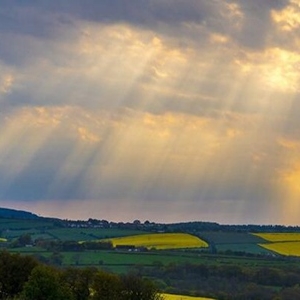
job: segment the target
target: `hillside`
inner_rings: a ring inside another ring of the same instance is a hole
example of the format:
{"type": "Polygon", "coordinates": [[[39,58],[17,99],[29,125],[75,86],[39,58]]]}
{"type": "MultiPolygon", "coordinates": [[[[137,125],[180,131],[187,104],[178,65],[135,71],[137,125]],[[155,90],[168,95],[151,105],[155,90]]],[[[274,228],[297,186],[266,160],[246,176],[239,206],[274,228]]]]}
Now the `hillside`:
{"type": "Polygon", "coordinates": [[[72,267],[101,269],[117,274],[126,274],[133,273],[153,280],[162,293],[195,296],[204,296],[215,299],[250,299],[251,293],[258,295],[255,299],[273,299],[280,294],[282,300],[289,299],[282,294],[291,292],[296,293],[297,297],[292,299],[299,299],[298,285],[300,281],[300,261],[298,251],[295,256],[283,255],[276,249],[267,249],[272,241],[268,241],[267,237],[281,236],[281,240],[286,239],[285,246],[289,246],[289,251],[295,250],[295,239],[299,239],[300,228],[271,225],[222,225],[210,222],[192,222],[168,224],[136,220],[132,222],[113,222],[105,220],[90,219],[86,220],[66,220],[42,217],[29,212],[4,208],[0,208],[0,242],[1,254],[10,253],[31,256],[41,262],[64,269],[72,267]],[[190,247],[187,236],[203,241],[209,247],[190,247]],[[168,241],[169,235],[172,247],[160,247],[168,241]],[[157,241],[150,237],[164,237],[157,241]],[[287,243],[292,239],[294,243],[292,246],[287,243]]]}
{"type": "Polygon", "coordinates": [[[30,212],[19,210],[4,208],[0,208],[0,217],[2,218],[6,218],[23,219],[37,219],[40,217],[30,212]]]}

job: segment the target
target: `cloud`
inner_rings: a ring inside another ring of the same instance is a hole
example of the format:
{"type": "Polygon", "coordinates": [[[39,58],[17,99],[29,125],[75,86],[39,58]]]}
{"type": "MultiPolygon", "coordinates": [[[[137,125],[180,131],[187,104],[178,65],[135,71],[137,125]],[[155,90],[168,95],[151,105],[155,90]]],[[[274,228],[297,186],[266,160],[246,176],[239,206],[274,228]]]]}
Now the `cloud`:
{"type": "Polygon", "coordinates": [[[2,135],[6,137],[0,149],[2,159],[10,168],[10,173],[5,172],[5,165],[1,174],[3,199],[25,199],[33,201],[51,199],[108,199],[132,198],[138,200],[160,202],[163,197],[165,201],[200,200],[211,201],[220,197],[237,201],[241,198],[253,197],[268,190],[269,177],[276,166],[273,159],[268,158],[263,154],[271,151],[267,137],[253,136],[253,124],[251,118],[247,121],[238,116],[233,116],[226,121],[217,121],[213,118],[193,117],[171,113],[159,115],[129,111],[114,115],[83,112],[81,109],[65,108],[38,108],[22,110],[5,124],[2,135]],[[265,142],[251,149],[250,144],[264,138],[265,142]],[[25,154],[19,153],[19,143],[26,145],[23,149],[25,154]],[[246,177],[244,173],[245,169],[249,170],[246,177]]]}
{"type": "Polygon", "coordinates": [[[289,208],[298,196],[295,184],[298,175],[299,149],[299,72],[300,56],[296,50],[299,42],[297,16],[298,10],[297,1],[179,1],[159,0],[126,2],[117,1],[71,1],[58,2],[48,1],[4,1],[0,9],[0,37],[2,42],[0,48],[0,193],[1,203],[7,201],[59,213],[55,203],[74,204],[78,211],[88,203],[93,209],[85,213],[97,211],[97,207],[111,212],[114,205],[122,206],[128,217],[141,214],[150,219],[143,209],[155,215],[158,204],[166,208],[172,204],[168,219],[184,218],[177,211],[182,210],[185,218],[199,214],[199,219],[216,214],[218,220],[236,220],[242,222],[249,213],[249,221],[266,222],[274,216],[283,223],[289,221],[280,215],[282,199],[289,198],[289,208]]]}

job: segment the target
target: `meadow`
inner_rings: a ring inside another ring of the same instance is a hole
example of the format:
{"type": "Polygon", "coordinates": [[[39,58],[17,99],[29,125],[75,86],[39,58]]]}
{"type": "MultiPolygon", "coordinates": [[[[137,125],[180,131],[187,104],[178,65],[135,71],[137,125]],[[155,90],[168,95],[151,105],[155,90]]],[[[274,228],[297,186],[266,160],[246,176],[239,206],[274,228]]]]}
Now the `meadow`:
{"type": "Polygon", "coordinates": [[[41,229],[55,227],[55,221],[46,219],[36,219],[30,220],[32,219],[25,220],[15,219],[5,218],[1,218],[0,221],[0,230],[7,230],[8,228],[11,230],[24,230],[41,229]]]}
{"type": "Polygon", "coordinates": [[[263,255],[270,253],[268,250],[260,246],[261,243],[265,242],[264,238],[245,232],[230,232],[218,231],[214,232],[209,231],[205,232],[199,232],[199,236],[210,244],[214,246],[216,251],[220,253],[221,252],[225,253],[226,252],[242,252],[256,255],[259,254],[263,255]]]}
{"type": "Polygon", "coordinates": [[[0,219],[0,230],[2,230],[1,238],[4,238],[11,241],[23,235],[29,234],[33,240],[42,239],[48,240],[71,241],[92,241],[98,239],[105,239],[109,238],[127,236],[143,234],[147,234],[149,232],[138,230],[111,228],[70,228],[58,227],[52,222],[40,222],[36,220],[29,221],[28,223],[22,220],[10,222],[6,222],[5,223],[6,219],[0,219]]]}
{"type": "MultiPolygon", "coordinates": [[[[202,264],[208,266],[232,266],[236,265],[248,267],[275,267],[300,266],[300,262],[268,259],[264,258],[236,256],[234,255],[217,255],[194,252],[173,250],[171,251],[163,250],[143,252],[114,251],[96,250],[88,251],[72,251],[60,252],[58,254],[61,266],[67,267],[71,266],[86,267],[94,266],[120,274],[143,269],[155,269],[172,265],[181,264],[198,265],[202,264]]],[[[52,261],[53,252],[36,247],[25,247],[21,248],[14,248],[9,250],[12,252],[35,256],[52,261]]]]}
{"type": "Polygon", "coordinates": [[[135,235],[133,236],[121,237],[109,239],[112,243],[114,247],[121,246],[125,246],[144,247],[148,249],[164,250],[169,249],[175,249],[198,248],[205,248],[209,245],[204,241],[197,237],[189,234],[181,233],[155,233],[153,234],[135,235]]]}
{"type": "Polygon", "coordinates": [[[53,238],[62,241],[80,241],[78,242],[87,241],[92,241],[96,239],[104,239],[118,237],[129,236],[136,235],[147,234],[147,232],[135,230],[124,230],[112,228],[58,228],[56,229],[47,230],[47,233],[53,238]]]}

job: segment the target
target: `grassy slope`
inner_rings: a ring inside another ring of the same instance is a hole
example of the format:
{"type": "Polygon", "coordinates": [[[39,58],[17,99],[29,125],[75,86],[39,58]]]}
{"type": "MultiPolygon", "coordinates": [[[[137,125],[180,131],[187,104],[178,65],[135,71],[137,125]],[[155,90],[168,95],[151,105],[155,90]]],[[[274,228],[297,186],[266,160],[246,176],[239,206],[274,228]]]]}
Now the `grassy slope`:
{"type": "Polygon", "coordinates": [[[259,245],[264,242],[264,239],[258,236],[249,233],[243,232],[224,232],[202,232],[198,235],[210,243],[213,243],[217,250],[223,252],[228,250],[237,252],[240,251],[253,254],[266,254],[271,252],[259,245]]]}
{"type": "Polygon", "coordinates": [[[78,241],[88,241],[100,239],[119,237],[135,235],[141,234],[145,234],[148,232],[133,230],[112,229],[94,228],[63,228],[59,229],[55,229],[47,231],[54,237],[59,240],[65,241],[69,240],[78,241]]]}
{"type": "Polygon", "coordinates": [[[45,219],[29,220],[8,219],[0,218],[0,231],[2,231],[1,238],[5,238],[9,240],[15,239],[25,234],[30,234],[33,240],[38,239],[36,238],[52,239],[64,241],[70,240],[75,241],[88,241],[92,240],[116,237],[132,235],[144,234],[148,232],[133,230],[114,229],[92,228],[62,228],[57,226],[54,221],[45,219]]]}

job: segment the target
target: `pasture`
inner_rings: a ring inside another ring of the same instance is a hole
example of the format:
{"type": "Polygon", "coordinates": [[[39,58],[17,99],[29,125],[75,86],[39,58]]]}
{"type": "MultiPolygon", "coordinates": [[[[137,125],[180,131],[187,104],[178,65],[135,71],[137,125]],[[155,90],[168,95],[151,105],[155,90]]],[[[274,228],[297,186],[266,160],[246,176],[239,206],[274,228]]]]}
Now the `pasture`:
{"type": "Polygon", "coordinates": [[[20,219],[12,219],[0,218],[0,230],[6,231],[7,230],[19,230],[23,231],[35,229],[39,229],[41,230],[47,228],[53,228],[57,225],[55,225],[55,221],[46,219],[30,219],[26,220],[20,219]]]}
{"type": "Polygon", "coordinates": [[[181,233],[154,233],[156,234],[151,234],[137,235],[125,237],[115,238],[109,239],[112,243],[114,247],[121,246],[125,246],[144,247],[148,249],[164,250],[167,249],[176,249],[199,248],[204,248],[209,247],[207,243],[201,239],[195,236],[189,234],[181,233]]]}
{"type": "Polygon", "coordinates": [[[102,228],[59,228],[55,229],[47,230],[47,233],[57,240],[64,241],[76,241],[81,242],[88,241],[92,241],[100,239],[106,239],[110,238],[127,236],[136,235],[146,234],[147,232],[135,230],[129,230],[109,228],[106,229],[102,228]]]}
{"type": "MultiPolygon", "coordinates": [[[[268,259],[259,259],[255,257],[250,257],[202,254],[172,250],[173,251],[162,250],[156,251],[140,252],[92,250],[75,252],[77,251],[60,252],[59,255],[61,259],[61,265],[66,267],[71,266],[86,267],[93,266],[119,273],[126,273],[132,270],[143,268],[152,269],[158,269],[163,266],[178,264],[194,264],[198,265],[202,264],[208,266],[218,266],[222,265],[227,266],[232,265],[236,265],[248,267],[259,267],[257,266],[273,267],[300,266],[300,262],[280,260],[268,259]]],[[[10,249],[11,252],[42,257],[49,259],[54,253],[38,247],[24,247],[22,248],[14,248],[10,249]]]]}
{"type": "Polygon", "coordinates": [[[19,219],[8,219],[0,218],[0,227],[1,237],[7,239],[8,242],[12,241],[23,235],[28,234],[30,235],[33,241],[38,239],[64,241],[93,241],[93,240],[134,235],[143,234],[148,233],[145,231],[128,229],[108,228],[93,228],[77,227],[73,228],[67,227],[63,227],[59,221],[48,219],[25,220],[19,219]]]}
{"type": "Polygon", "coordinates": [[[199,232],[199,236],[210,244],[213,245],[218,252],[229,252],[227,251],[236,252],[243,252],[253,254],[267,254],[271,252],[258,244],[265,242],[264,238],[245,232],[212,232],[206,231],[208,232],[199,232]]]}

